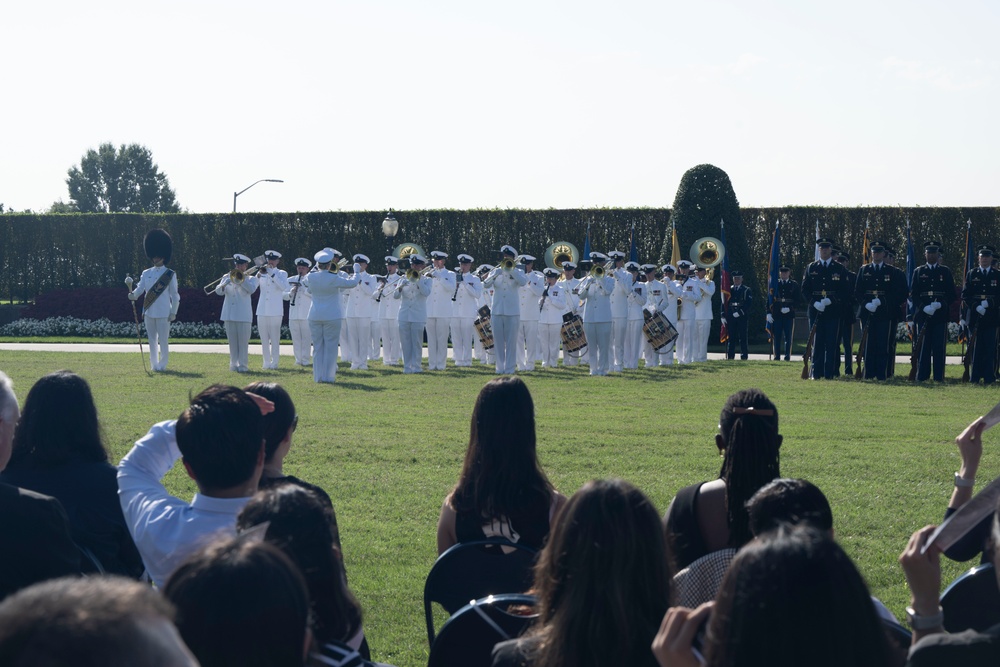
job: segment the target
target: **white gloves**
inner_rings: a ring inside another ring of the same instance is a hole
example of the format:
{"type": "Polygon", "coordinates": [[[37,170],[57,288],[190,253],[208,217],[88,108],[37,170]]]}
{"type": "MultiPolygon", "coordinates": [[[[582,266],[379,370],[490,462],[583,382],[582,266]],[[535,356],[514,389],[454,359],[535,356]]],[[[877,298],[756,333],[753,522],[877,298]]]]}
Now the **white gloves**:
{"type": "Polygon", "coordinates": [[[725,317],[722,317],[721,319],[721,323],[724,325],[728,324],[727,323],[727,321],[725,317]]]}
{"type": "Polygon", "coordinates": [[[737,312],[733,312],[732,315],[733,319],[741,317],[739,316],[741,315],[737,312]]]}
{"type": "Polygon", "coordinates": [[[821,313],[825,311],[826,305],[821,301],[817,301],[813,303],[813,308],[821,313]]]}
{"type": "Polygon", "coordinates": [[[830,306],[832,302],[828,297],[824,297],[822,300],[824,307],[826,307],[830,306]]]}
{"type": "Polygon", "coordinates": [[[922,309],[925,314],[929,316],[933,316],[936,311],[936,307],[935,309],[934,306],[935,304],[931,304],[926,306],[922,309]]]}
{"type": "Polygon", "coordinates": [[[137,301],[138,295],[132,292],[131,291],[128,295],[129,300],[133,301],[137,301]]]}
{"type": "Polygon", "coordinates": [[[988,300],[984,299],[983,298],[980,305],[983,309],[987,309],[989,306],[989,304],[988,300]]]}
{"type": "Polygon", "coordinates": [[[768,324],[773,324],[774,320],[773,321],[773,316],[769,313],[767,314],[766,315],[766,320],[768,324]]]}
{"type": "Polygon", "coordinates": [[[865,309],[869,311],[870,313],[874,313],[877,309],[878,306],[876,305],[874,301],[865,304],[865,309]]]}
{"type": "Polygon", "coordinates": [[[791,310],[787,307],[783,307],[780,311],[782,314],[788,314],[790,311],[791,310]]]}
{"type": "Polygon", "coordinates": [[[976,307],[976,311],[978,312],[980,316],[985,316],[986,312],[986,307],[982,306],[984,305],[980,305],[976,307]]]}
{"type": "Polygon", "coordinates": [[[967,326],[967,322],[963,319],[960,319],[959,323],[960,327],[964,327],[963,328],[967,326]]]}
{"type": "Polygon", "coordinates": [[[353,269],[354,275],[358,275],[362,272],[361,271],[359,263],[355,262],[353,265],[353,269]]]}
{"type": "Polygon", "coordinates": [[[871,302],[875,305],[875,308],[878,308],[881,304],[882,303],[879,297],[875,297],[871,302]]]}
{"type": "Polygon", "coordinates": [[[127,276],[124,281],[127,287],[131,290],[133,285],[133,280],[131,276],[127,276]]]}
{"type": "Polygon", "coordinates": [[[170,322],[174,322],[176,319],[176,314],[170,314],[168,318],[169,323],[170,322]]]}

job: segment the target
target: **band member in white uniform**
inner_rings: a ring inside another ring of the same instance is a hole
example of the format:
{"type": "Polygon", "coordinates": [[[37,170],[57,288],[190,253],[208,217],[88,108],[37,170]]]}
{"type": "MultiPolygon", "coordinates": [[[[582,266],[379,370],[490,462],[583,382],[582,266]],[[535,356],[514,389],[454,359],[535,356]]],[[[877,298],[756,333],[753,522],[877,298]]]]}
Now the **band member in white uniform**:
{"type": "MultiPolygon", "coordinates": [[[[682,295],[681,284],[675,279],[676,269],[672,264],[666,264],[661,267],[664,275],[661,281],[665,288],[667,296],[662,311],[667,319],[678,330],[678,318],[679,312],[678,303],[682,295]]],[[[659,354],[659,362],[661,366],[673,365],[678,348],[679,339],[678,337],[659,354]]]]}
{"type": "Polygon", "coordinates": [[[168,233],[161,229],[152,229],[145,235],[143,243],[145,254],[153,262],[153,266],[143,271],[138,282],[127,297],[134,302],[145,293],[146,297],[141,311],[148,337],[149,346],[150,366],[153,371],[166,371],[169,354],[169,326],[176,318],[179,306],[178,284],[175,272],[164,265],[170,261],[172,253],[172,240],[168,233]]]}
{"type": "Polygon", "coordinates": [[[384,365],[398,365],[400,358],[400,348],[398,315],[402,301],[394,298],[394,293],[402,279],[398,272],[399,258],[389,255],[384,258],[387,268],[386,283],[381,293],[374,295],[379,307],[381,336],[382,340],[382,360],[384,365]]]}
{"type": "MultiPolygon", "coordinates": [[[[643,264],[641,270],[645,276],[645,282],[647,297],[645,308],[651,312],[662,312],[666,315],[665,309],[667,301],[667,291],[663,282],[656,278],[657,268],[654,264],[643,264]]],[[[646,369],[659,365],[660,355],[653,350],[644,333],[639,333],[642,337],[642,356],[646,369]]]]}
{"type": "MultiPolygon", "coordinates": [[[[424,330],[427,319],[427,301],[432,292],[432,279],[426,276],[412,277],[408,275],[402,279],[392,297],[401,301],[398,317],[399,334],[405,374],[422,372],[422,348],[424,330]]],[[[421,255],[414,253],[409,256],[410,269],[418,273],[426,266],[426,259],[421,255]]]]}
{"type": "Polygon", "coordinates": [[[243,373],[248,371],[248,348],[252,325],[251,295],[258,289],[258,278],[254,276],[245,276],[251,259],[245,255],[237,253],[233,255],[235,270],[243,274],[243,280],[237,283],[232,282],[229,274],[223,277],[215,292],[225,297],[220,318],[224,323],[230,351],[230,370],[243,373]]]}
{"type": "MultiPolygon", "coordinates": [[[[474,337],[473,358],[482,364],[492,365],[495,363],[493,357],[493,349],[485,350],[481,340],[477,332],[474,332],[474,337]]],[[[494,288],[483,285],[482,292],[477,304],[479,308],[487,306],[492,310],[494,288]]],[[[482,280],[494,269],[493,265],[487,264],[482,264],[476,268],[475,274],[482,280]]]]}
{"type": "Polygon", "coordinates": [[[262,366],[264,370],[277,369],[279,364],[281,325],[284,313],[283,294],[290,289],[286,271],[277,268],[282,253],[268,249],[264,254],[267,263],[262,267],[257,276],[260,290],[256,311],[258,330],[261,342],[263,359],[262,366]]]}
{"type": "Polygon", "coordinates": [[[428,370],[445,370],[448,350],[448,340],[453,308],[452,298],[456,284],[454,273],[444,267],[448,254],[441,251],[432,251],[431,256],[434,269],[429,273],[432,279],[432,289],[426,304],[427,314],[426,325],[428,348],[428,370]]]}
{"type": "Polygon", "coordinates": [[[367,365],[371,343],[371,321],[376,308],[372,296],[377,288],[377,280],[366,271],[370,260],[366,255],[360,254],[353,255],[354,266],[360,267],[357,284],[351,289],[347,291],[348,299],[347,316],[346,320],[348,332],[349,356],[352,370],[369,370],[367,365]]]}
{"type": "Polygon", "coordinates": [[[628,310],[628,296],[632,289],[632,276],[624,269],[625,253],[618,251],[609,251],[608,256],[613,262],[613,267],[608,275],[614,279],[615,285],[611,297],[612,324],[611,355],[611,372],[621,372],[624,366],[625,352],[625,344],[628,310]]]}
{"type": "MultiPolygon", "coordinates": [[[[562,263],[563,273],[558,282],[562,288],[567,312],[574,314],[578,312],[580,303],[578,286],[581,280],[575,277],[577,265],[569,260],[562,263]]],[[[562,356],[564,366],[575,366],[581,363],[581,356],[575,356],[567,353],[564,349],[562,356]]]]}
{"type": "Polygon", "coordinates": [[[496,362],[496,374],[513,374],[516,368],[517,354],[517,342],[521,311],[519,293],[520,288],[527,284],[527,278],[521,268],[515,264],[510,270],[502,268],[503,263],[508,260],[512,263],[516,255],[516,250],[507,244],[501,247],[501,265],[490,271],[483,283],[485,288],[494,290],[491,319],[491,323],[494,336],[494,354],[496,362]]]}
{"type": "Polygon", "coordinates": [[[564,282],[557,282],[561,272],[552,268],[546,268],[543,272],[546,282],[542,295],[539,299],[539,326],[538,333],[542,356],[542,368],[556,368],[558,363],[563,315],[567,312],[566,299],[567,292],[564,282]]]}
{"type": "Polygon", "coordinates": [[[456,285],[452,294],[453,304],[451,326],[451,336],[455,366],[467,367],[472,365],[471,356],[474,338],[478,338],[473,323],[478,315],[478,303],[483,291],[481,280],[471,272],[473,257],[464,253],[458,255],[459,271],[456,275],[456,285]]]}
{"type": "Polygon", "coordinates": [[[642,350],[642,343],[644,339],[642,328],[644,321],[643,311],[647,301],[648,293],[646,284],[638,281],[639,267],[638,263],[631,261],[625,264],[625,269],[629,274],[633,285],[627,297],[627,320],[624,347],[624,369],[637,369],[639,357],[642,350]]]}
{"type": "Polygon", "coordinates": [[[355,287],[361,278],[361,267],[355,263],[353,276],[348,277],[331,269],[335,254],[329,248],[318,252],[314,257],[317,264],[318,271],[307,274],[301,281],[308,288],[313,298],[313,302],[308,316],[314,345],[314,381],[318,383],[335,383],[337,368],[337,348],[344,318],[344,312],[341,292],[355,287]]]}
{"type": "MultiPolygon", "coordinates": [[[[339,357],[341,361],[353,363],[351,352],[352,348],[350,340],[350,332],[347,326],[342,323],[338,347],[339,357]]],[[[348,271],[338,268],[344,255],[339,251],[331,248],[324,248],[324,250],[331,250],[334,254],[333,261],[330,270],[338,274],[343,278],[350,278],[351,274],[348,271]]],[[[342,314],[343,320],[349,316],[349,290],[340,290],[342,314]]]]}
{"type": "Polygon", "coordinates": [[[707,348],[713,316],[712,298],[716,291],[716,286],[713,280],[707,278],[707,268],[698,266],[695,271],[701,288],[702,296],[696,306],[695,319],[697,332],[695,338],[697,346],[694,361],[707,361],[707,348]]]}
{"type": "Polygon", "coordinates": [[[608,257],[601,253],[593,252],[589,258],[594,265],[590,275],[584,278],[579,285],[580,297],[583,302],[583,313],[584,329],[590,351],[590,375],[608,375],[611,363],[611,340],[612,318],[610,296],[615,287],[615,279],[606,274],[599,278],[592,274],[607,262],[608,257]]]}
{"type": "Polygon", "coordinates": [[[312,264],[310,260],[304,257],[300,257],[295,260],[297,274],[288,280],[290,288],[282,297],[289,302],[289,325],[296,365],[307,367],[312,365],[312,338],[308,320],[308,315],[312,302],[312,298],[307,287],[301,284],[302,278],[309,273],[312,264]]]}
{"type": "Polygon", "coordinates": [[[527,283],[519,291],[520,317],[517,344],[517,369],[521,371],[530,371],[534,370],[536,360],[540,357],[539,348],[538,326],[539,320],[538,301],[544,289],[544,278],[541,273],[533,270],[534,262],[536,258],[530,255],[521,255],[521,260],[527,283]]]}
{"type": "Polygon", "coordinates": [[[678,281],[681,292],[678,322],[676,326],[678,331],[677,352],[677,364],[693,363],[695,357],[696,343],[696,324],[695,319],[697,303],[702,299],[702,290],[697,278],[689,273],[691,264],[683,260],[677,264],[679,270],[678,281]]]}

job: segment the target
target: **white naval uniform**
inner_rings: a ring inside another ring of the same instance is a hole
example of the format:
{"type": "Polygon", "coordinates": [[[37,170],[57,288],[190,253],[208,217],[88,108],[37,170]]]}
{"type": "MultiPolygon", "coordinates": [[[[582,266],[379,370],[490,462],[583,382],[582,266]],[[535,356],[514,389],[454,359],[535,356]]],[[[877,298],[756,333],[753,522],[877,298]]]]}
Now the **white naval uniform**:
{"type": "Polygon", "coordinates": [[[560,333],[563,322],[563,316],[567,311],[565,283],[556,282],[553,286],[543,288],[543,295],[539,300],[539,343],[541,350],[543,368],[553,368],[558,365],[559,351],[561,339],[560,333]]]}
{"type": "MultiPolygon", "coordinates": [[[[578,287],[581,281],[577,278],[565,279],[561,277],[557,282],[563,289],[564,299],[566,306],[566,312],[577,314],[579,307],[579,302],[578,287]]],[[[575,356],[567,353],[564,348],[562,356],[564,366],[576,366],[582,362],[586,364],[585,355],[575,356]]]]}
{"type": "MultiPolygon", "coordinates": [[[[169,356],[169,327],[170,319],[176,316],[179,306],[179,297],[176,271],[167,286],[149,309],[143,309],[142,313],[149,343],[150,366],[153,371],[162,371],[166,369],[169,356]]],[[[132,293],[135,301],[154,286],[166,270],[167,266],[154,266],[143,271],[132,293]]]]}
{"type": "Polygon", "coordinates": [[[358,271],[348,278],[345,274],[322,270],[306,275],[302,282],[308,287],[313,299],[308,317],[314,345],[314,363],[313,367],[314,381],[318,383],[333,383],[336,377],[337,367],[337,350],[344,317],[342,293],[354,287],[361,279],[358,271]]]}
{"type": "Polygon", "coordinates": [[[225,296],[220,317],[224,324],[229,344],[230,356],[230,371],[248,372],[248,348],[251,331],[252,316],[251,295],[258,287],[258,278],[254,276],[247,277],[238,285],[231,282],[228,273],[216,288],[216,294],[225,296]]]}
{"type": "Polygon", "coordinates": [[[355,286],[347,291],[348,304],[347,313],[348,344],[352,370],[368,370],[367,364],[371,345],[371,323],[373,315],[377,309],[372,297],[377,287],[377,280],[365,270],[358,275],[359,280],[355,286]]]}
{"type": "Polygon", "coordinates": [[[517,354],[517,341],[521,309],[519,295],[520,288],[527,284],[527,278],[522,270],[516,267],[508,272],[497,267],[489,273],[483,283],[485,288],[493,288],[491,323],[494,336],[494,351],[496,374],[513,374],[516,368],[517,354]]]}
{"type": "Polygon", "coordinates": [[[612,318],[610,296],[615,287],[615,279],[606,275],[602,278],[585,277],[580,285],[580,297],[583,302],[583,314],[584,328],[590,350],[590,375],[607,375],[611,365],[611,338],[612,318]]]}
{"type": "Polygon", "coordinates": [[[646,283],[634,282],[632,289],[628,296],[628,309],[625,340],[624,345],[624,369],[637,369],[639,357],[642,350],[642,343],[644,336],[642,329],[644,322],[643,310],[646,304],[648,295],[646,283]]]}
{"type": "Polygon", "coordinates": [[[283,304],[283,294],[290,290],[287,272],[280,269],[267,267],[267,274],[257,273],[260,291],[256,310],[258,331],[260,336],[263,356],[262,366],[263,370],[277,369],[279,364],[281,325],[284,313],[283,304]]]}
{"type": "Polygon", "coordinates": [[[694,361],[707,361],[707,348],[713,316],[712,298],[716,291],[715,281],[706,279],[699,281],[702,292],[702,297],[696,306],[695,319],[697,332],[696,337],[697,347],[694,351],[694,361]]]}
{"type": "MultiPolygon", "coordinates": [[[[645,282],[647,295],[646,309],[652,312],[660,312],[668,316],[667,304],[670,299],[667,287],[662,281],[652,279],[645,282]]],[[[646,368],[651,368],[660,364],[661,354],[655,352],[643,332],[642,335],[642,355],[646,368]]],[[[674,308],[674,319],[676,319],[676,308],[674,308]]],[[[673,346],[669,344],[671,351],[673,346]]]]}
{"type": "Polygon", "coordinates": [[[454,272],[442,267],[431,272],[431,292],[427,299],[426,305],[427,309],[426,326],[428,346],[428,370],[445,370],[447,357],[449,330],[453,313],[453,303],[451,299],[455,289],[456,281],[454,272]]]}
{"type": "Polygon", "coordinates": [[[415,283],[404,278],[393,294],[393,299],[401,301],[398,317],[399,335],[405,373],[422,373],[422,348],[424,328],[427,320],[427,301],[432,291],[432,279],[428,277],[420,277],[415,283]]]}
{"type": "Polygon", "coordinates": [[[632,289],[633,279],[630,273],[623,268],[617,268],[611,272],[614,282],[614,289],[610,298],[612,317],[611,361],[612,365],[611,369],[615,372],[620,372],[625,364],[625,344],[627,328],[628,310],[628,296],[632,289]]]}
{"type": "Polygon", "coordinates": [[[289,302],[288,319],[296,365],[307,366],[312,365],[312,337],[308,321],[308,315],[312,302],[312,298],[307,287],[300,284],[300,276],[296,275],[288,279],[290,288],[282,297],[289,302]],[[294,295],[294,304],[291,302],[294,295]]]}
{"type": "Polygon", "coordinates": [[[535,362],[540,356],[539,349],[538,325],[539,321],[538,301],[544,289],[545,282],[544,277],[540,272],[534,271],[526,275],[526,284],[519,289],[519,298],[520,316],[517,343],[517,370],[528,371],[534,370],[535,362]]]}
{"type": "Polygon", "coordinates": [[[678,330],[677,355],[677,364],[684,364],[693,362],[695,357],[696,324],[695,319],[696,303],[701,300],[702,294],[699,281],[693,276],[685,276],[683,282],[680,282],[681,296],[679,319],[676,326],[678,330]]]}
{"type": "Polygon", "coordinates": [[[401,351],[400,346],[398,316],[401,304],[400,300],[393,298],[398,282],[403,278],[397,273],[387,275],[387,282],[379,302],[380,326],[382,342],[382,360],[384,365],[397,365],[400,360],[401,351]]]}
{"type": "Polygon", "coordinates": [[[471,367],[471,356],[474,339],[478,338],[473,323],[478,315],[479,300],[482,295],[483,287],[479,278],[471,273],[461,274],[461,282],[457,284],[457,290],[454,294],[451,325],[451,335],[454,361],[456,366],[471,367]]]}
{"type": "MultiPolygon", "coordinates": [[[[493,353],[493,349],[485,350],[481,340],[477,331],[474,330],[474,341],[473,356],[479,363],[491,365],[494,365],[493,353]]],[[[478,307],[487,306],[492,310],[492,305],[494,290],[483,285],[482,289],[482,293],[478,301],[478,307]]],[[[477,318],[479,317],[477,310],[477,318]]]]}

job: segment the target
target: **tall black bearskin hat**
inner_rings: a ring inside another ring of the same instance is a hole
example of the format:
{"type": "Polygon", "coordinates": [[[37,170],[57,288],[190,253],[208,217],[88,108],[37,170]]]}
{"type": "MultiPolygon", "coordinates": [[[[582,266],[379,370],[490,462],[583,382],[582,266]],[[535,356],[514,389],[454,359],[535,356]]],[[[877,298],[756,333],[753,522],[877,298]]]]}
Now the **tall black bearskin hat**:
{"type": "Polygon", "coordinates": [[[144,250],[147,258],[162,257],[165,263],[170,261],[172,253],[172,240],[169,234],[165,230],[159,229],[153,229],[148,231],[144,238],[143,243],[144,250]]]}

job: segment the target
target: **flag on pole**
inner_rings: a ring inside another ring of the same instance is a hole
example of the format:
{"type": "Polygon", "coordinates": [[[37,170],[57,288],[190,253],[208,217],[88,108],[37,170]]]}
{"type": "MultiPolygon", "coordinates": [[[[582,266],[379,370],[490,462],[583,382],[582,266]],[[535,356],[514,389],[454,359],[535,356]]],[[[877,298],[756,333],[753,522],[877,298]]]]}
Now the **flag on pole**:
{"type": "MultiPolygon", "coordinates": [[[[720,343],[725,343],[729,340],[728,328],[724,316],[726,312],[728,302],[731,295],[730,288],[731,283],[728,266],[728,256],[724,255],[722,261],[722,272],[720,280],[722,293],[722,312],[723,316],[720,328],[720,343]]],[[[726,247],[725,233],[724,228],[724,220],[720,220],[720,239],[723,247],[726,247]]]]}
{"type": "MultiPolygon", "coordinates": [[[[779,279],[780,257],[780,220],[776,222],[773,234],[769,263],[768,276],[768,286],[767,313],[771,312],[779,279]]],[[[769,341],[773,343],[773,324],[768,322],[765,327],[769,337],[769,341]]]]}
{"type": "Polygon", "coordinates": [[[869,220],[866,220],[866,225],[863,238],[862,256],[860,261],[860,265],[864,265],[868,260],[870,252],[869,220]]]}
{"type": "Polygon", "coordinates": [[[590,235],[590,228],[592,219],[591,217],[591,221],[588,221],[586,234],[585,239],[583,252],[581,260],[585,261],[589,261],[591,252],[590,235]]]}
{"type": "MultiPolygon", "coordinates": [[[[907,228],[906,279],[908,288],[908,292],[912,292],[912,284],[913,274],[916,267],[914,249],[912,241],[911,230],[909,220],[907,220],[907,228]]],[[[912,317],[914,312],[912,298],[907,303],[907,313],[908,321],[912,321],[912,317]]],[[[913,333],[912,328],[908,326],[911,339],[913,333]]]]}
{"type": "Polygon", "coordinates": [[[630,246],[629,261],[633,262],[638,263],[638,255],[635,236],[635,222],[633,218],[631,230],[630,246]]]}
{"type": "MultiPolygon", "coordinates": [[[[962,286],[964,293],[965,284],[968,274],[973,268],[976,262],[976,256],[973,250],[971,234],[971,218],[967,222],[967,231],[965,249],[965,274],[963,275],[962,286]]],[[[969,317],[968,308],[963,301],[961,309],[961,315],[960,319],[967,324],[959,329],[959,342],[964,343],[968,342],[970,332],[968,327],[969,317]]]]}
{"type": "Polygon", "coordinates": [[[680,250],[675,224],[672,231],[672,249],[670,263],[676,270],[680,261],[680,250]]]}
{"type": "MultiPolygon", "coordinates": [[[[820,238],[819,220],[816,218],[815,234],[815,238],[817,242],[820,238]]],[[[818,245],[814,245],[814,261],[820,261],[820,255],[818,245]]]]}

